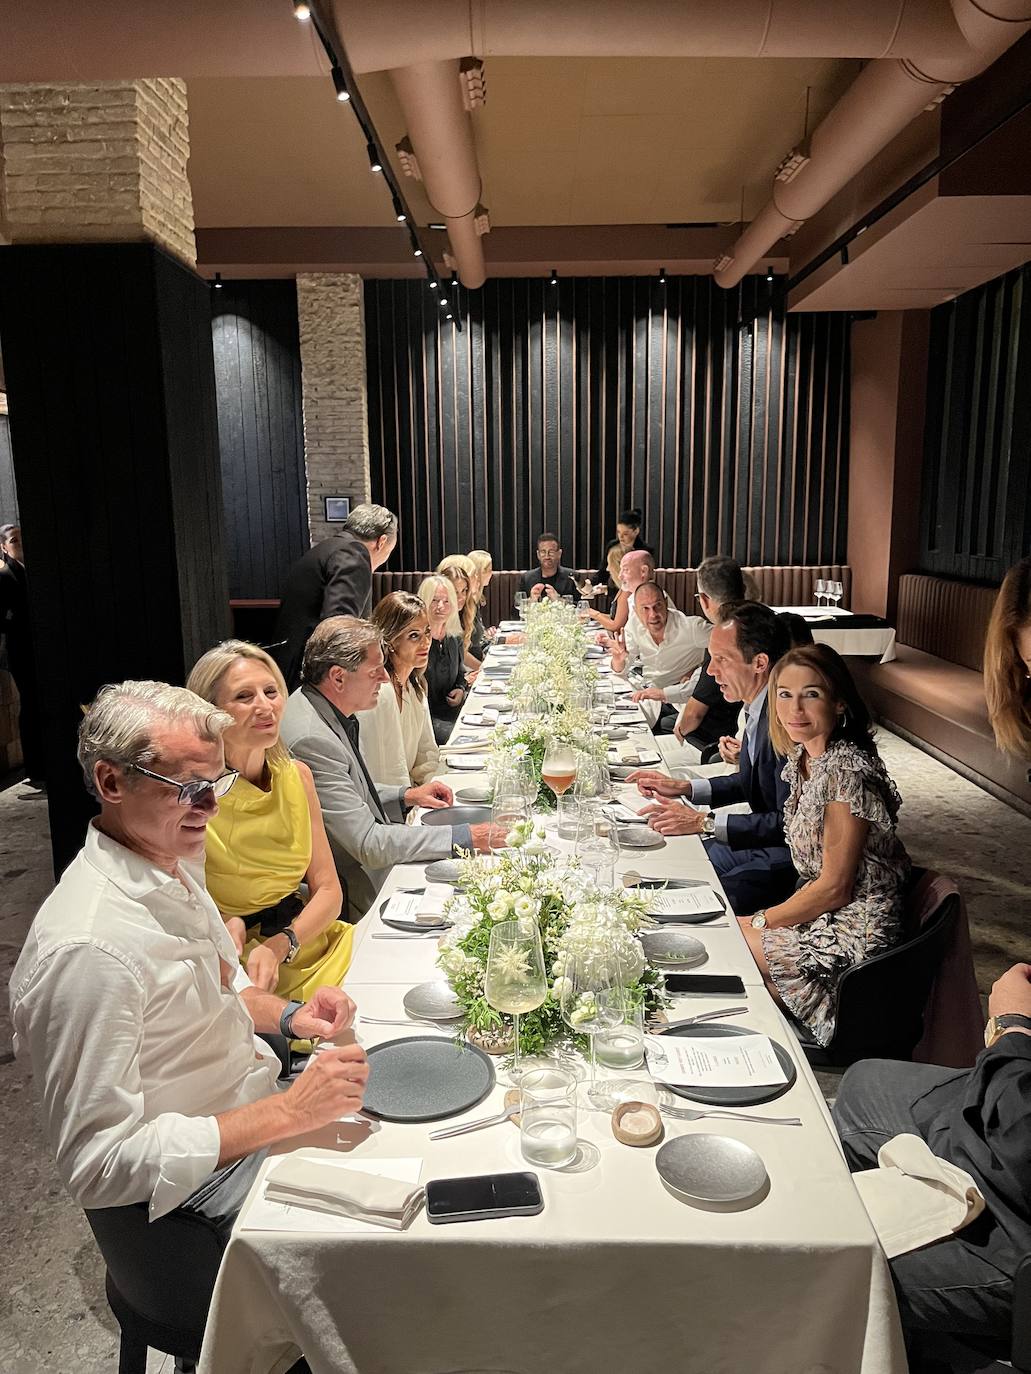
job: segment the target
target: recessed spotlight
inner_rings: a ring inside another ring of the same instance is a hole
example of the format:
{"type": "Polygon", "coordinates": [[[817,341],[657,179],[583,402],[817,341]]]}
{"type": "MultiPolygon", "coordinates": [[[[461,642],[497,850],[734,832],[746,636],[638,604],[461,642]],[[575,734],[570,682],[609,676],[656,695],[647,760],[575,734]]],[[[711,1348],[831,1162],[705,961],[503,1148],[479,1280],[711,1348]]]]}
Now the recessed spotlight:
{"type": "Polygon", "coordinates": [[[308,5],[301,0],[294,0],[293,9],[294,15],[297,20],[304,22],[310,20],[310,9],[308,5]]]}

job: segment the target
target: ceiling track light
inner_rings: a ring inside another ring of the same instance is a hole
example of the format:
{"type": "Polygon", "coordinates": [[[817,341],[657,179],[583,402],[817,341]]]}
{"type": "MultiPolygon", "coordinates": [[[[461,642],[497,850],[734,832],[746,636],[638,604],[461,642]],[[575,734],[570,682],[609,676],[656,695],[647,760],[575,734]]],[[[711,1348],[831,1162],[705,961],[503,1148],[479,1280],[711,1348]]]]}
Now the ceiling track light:
{"type": "Polygon", "coordinates": [[[413,248],[413,256],[419,258],[423,256],[423,251],[421,247],[416,244],[413,248]]]}
{"type": "Polygon", "coordinates": [[[223,284],[220,272],[216,272],[215,275],[213,285],[214,289],[223,289],[223,284]]]}
{"type": "Polygon", "coordinates": [[[350,100],[350,93],[347,88],[343,71],[338,65],[334,63],[331,68],[331,74],[336,94],[336,99],[340,102],[346,102],[350,100]]]}
{"type": "Polygon", "coordinates": [[[664,266],[659,267],[658,277],[659,285],[666,285],[666,270],[664,266]]]}
{"type": "Polygon", "coordinates": [[[558,275],[556,269],[552,268],[551,270],[550,283],[551,286],[557,286],[558,282],[558,275]]]}
{"type": "Polygon", "coordinates": [[[774,273],[771,265],[767,265],[765,277],[766,282],[770,284],[774,283],[774,273]]]}
{"type": "Polygon", "coordinates": [[[407,214],[398,197],[395,195],[391,198],[396,220],[399,223],[407,223],[407,214]]]}
{"type": "Polygon", "coordinates": [[[302,0],[294,0],[293,9],[294,15],[297,20],[302,22],[306,22],[310,20],[311,16],[309,5],[302,0]]]}
{"type": "Polygon", "coordinates": [[[437,290],[439,287],[439,282],[435,279],[430,279],[429,284],[429,288],[432,290],[437,290]]]}
{"type": "Polygon", "coordinates": [[[439,303],[441,308],[446,309],[448,305],[448,301],[446,297],[441,297],[439,303]]]}
{"type": "Polygon", "coordinates": [[[383,166],[376,148],[374,142],[370,141],[367,144],[367,153],[369,160],[370,170],[374,173],[382,173],[383,166]]]}
{"type": "Polygon", "coordinates": [[[452,313],[448,312],[446,315],[446,320],[450,321],[454,318],[452,313]]]}

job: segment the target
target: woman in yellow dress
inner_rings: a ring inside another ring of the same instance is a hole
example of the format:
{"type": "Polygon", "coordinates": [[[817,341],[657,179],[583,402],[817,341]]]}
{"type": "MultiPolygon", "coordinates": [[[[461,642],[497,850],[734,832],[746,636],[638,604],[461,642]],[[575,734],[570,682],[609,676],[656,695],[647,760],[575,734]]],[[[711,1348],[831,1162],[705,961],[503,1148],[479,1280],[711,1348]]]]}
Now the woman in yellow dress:
{"type": "Polygon", "coordinates": [[[235,786],[221,799],[217,815],[208,824],[205,867],[208,890],[220,911],[253,984],[290,1000],[306,1001],[318,986],[340,985],[351,960],[353,929],[339,919],[343,898],[310,769],[290,756],[278,733],[288,693],[281,672],[271,657],[256,645],[229,639],[200,657],[187,680],[191,690],[233,716],[235,723],[224,735],[227,765],[240,773],[235,786]],[[307,886],[307,900],[299,892],[302,882],[307,886]]]}

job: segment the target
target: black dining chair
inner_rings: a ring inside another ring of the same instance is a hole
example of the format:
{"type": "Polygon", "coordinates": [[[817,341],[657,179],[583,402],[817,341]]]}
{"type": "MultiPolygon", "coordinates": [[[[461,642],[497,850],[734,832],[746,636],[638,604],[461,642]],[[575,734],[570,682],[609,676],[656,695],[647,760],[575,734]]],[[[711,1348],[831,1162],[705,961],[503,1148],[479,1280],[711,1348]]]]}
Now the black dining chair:
{"type": "Polygon", "coordinates": [[[176,1371],[193,1371],[199,1358],[208,1310],[224,1248],[223,1236],[213,1222],[197,1214],[173,1212],[151,1223],[146,1202],[119,1207],[86,1210],[85,1214],[106,1265],[106,1297],[120,1328],[119,1374],[146,1374],[148,1347],[174,1356],[176,1371]]]}
{"type": "Polygon", "coordinates": [[[910,1060],[923,1032],[924,1011],[935,976],[961,911],[961,898],[953,883],[921,869],[915,873],[907,905],[911,911],[917,895],[936,882],[939,899],[899,945],[848,969],[839,980],[835,997],[835,1031],[827,1046],[819,1045],[805,1026],[792,1020],[792,1027],[810,1063],[821,1068],[842,1068],[867,1057],[910,1060]]]}

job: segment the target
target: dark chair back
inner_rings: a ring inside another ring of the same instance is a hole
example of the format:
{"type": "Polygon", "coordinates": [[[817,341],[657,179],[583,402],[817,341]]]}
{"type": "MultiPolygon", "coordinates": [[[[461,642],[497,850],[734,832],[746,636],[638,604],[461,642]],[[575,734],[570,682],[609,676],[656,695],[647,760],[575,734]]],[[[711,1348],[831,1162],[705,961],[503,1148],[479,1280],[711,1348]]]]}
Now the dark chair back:
{"type": "Polygon", "coordinates": [[[910,1059],[922,1033],[925,1007],[934,978],[962,906],[956,885],[934,873],[917,872],[907,903],[907,937],[897,946],[848,969],[837,984],[834,1036],[825,1048],[803,1039],[803,1047],[812,1064],[844,1066],[865,1058],[910,1059]],[[924,896],[930,888],[934,890],[935,902],[928,910],[924,896]]]}
{"type": "Polygon", "coordinates": [[[147,1346],[189,1361],[198,1361],[213,1289],[224,1249],[223,1237],[216,1226],[201,1215],[175,1211],[151,1223],[145,1202],[121,1207],[87,1210],[86,1216],[107,1267],[107,1297],[122,1332],[121,1374],[144,1373],[147,1346]]]}

